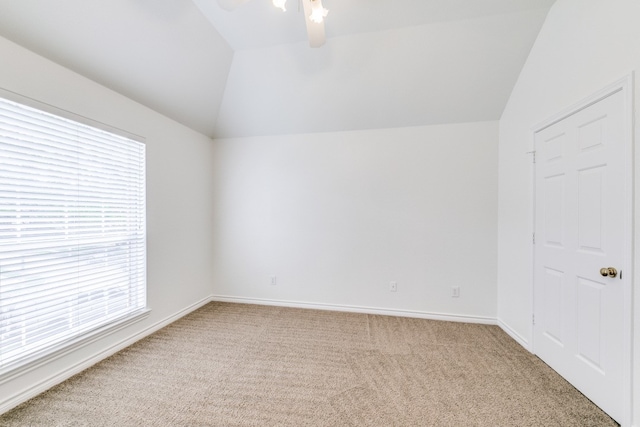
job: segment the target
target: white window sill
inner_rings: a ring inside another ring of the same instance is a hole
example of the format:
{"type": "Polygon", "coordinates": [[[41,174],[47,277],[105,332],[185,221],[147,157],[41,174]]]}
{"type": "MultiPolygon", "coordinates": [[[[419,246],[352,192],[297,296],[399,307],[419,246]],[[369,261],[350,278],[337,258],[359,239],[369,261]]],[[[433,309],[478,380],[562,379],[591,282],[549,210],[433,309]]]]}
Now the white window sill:
{"type": "Polygon", "coordinates": [[[146,308],[125,316],[115,321],[103,326],[87,332],[71,340],[55,345],[48,349],[6,367],[0,370],[0,384],[5,383],[17,377],[62,357],[133,324],[146,319],[149,315],[151,310],[146,308]]]}

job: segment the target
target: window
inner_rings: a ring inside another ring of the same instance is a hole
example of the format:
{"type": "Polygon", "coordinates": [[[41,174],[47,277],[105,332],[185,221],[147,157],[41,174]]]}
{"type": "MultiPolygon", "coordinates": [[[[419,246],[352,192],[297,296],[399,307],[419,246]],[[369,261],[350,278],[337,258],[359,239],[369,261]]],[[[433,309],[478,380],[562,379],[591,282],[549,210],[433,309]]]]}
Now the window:
{"type": "Polygon", "coordinates": [[[145,156],[145,145],[139,141],[6,99],[0,98],[0,373],[75,342],[87,335],[146,310],[145,156]]]}

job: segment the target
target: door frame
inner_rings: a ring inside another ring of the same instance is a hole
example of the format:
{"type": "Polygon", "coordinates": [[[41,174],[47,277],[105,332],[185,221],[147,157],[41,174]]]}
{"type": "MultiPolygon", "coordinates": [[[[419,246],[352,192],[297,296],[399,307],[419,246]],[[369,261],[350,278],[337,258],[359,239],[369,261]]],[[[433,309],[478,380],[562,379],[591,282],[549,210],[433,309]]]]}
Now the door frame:
{"type": "Polygon", "coordinates": [[[623,284],[624,304],[623,310],[624,326],[623,369],[625,381],[623,385],[624,407],[622,425],[626,426],[631,425],[633,406],[632,396],[633,386],[633,301],[635,284],[634,279],[633,251],[634,247],[634,156],[633,144],[634,136],[634,75],[632,71],[622,78],[587,97],[555,114],[531,128],[528,154],[532,154],[531,173],[532,238],[530,244],[531,258],[531,307],[532,319],[530,331],[530,351],[536,355],[535,330],[535,266],[536,200],[536,167],[535,160],[536,148],[535,137],[537,133],[617,92],[622,92],[624,101],[623,111],[624,121],[624,177],[625,185],[624,192],[625,196],[624,205],[624,233],[622,270],[626,278],[623,284]]]}

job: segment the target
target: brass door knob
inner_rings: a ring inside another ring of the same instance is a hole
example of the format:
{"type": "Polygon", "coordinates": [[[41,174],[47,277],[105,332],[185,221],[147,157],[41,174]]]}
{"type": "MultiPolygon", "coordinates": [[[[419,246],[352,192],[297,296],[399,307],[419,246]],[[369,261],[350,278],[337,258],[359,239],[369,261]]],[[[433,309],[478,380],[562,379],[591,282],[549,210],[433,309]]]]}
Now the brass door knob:
{"type": "Polygon", "coordinates": [[[607,267],[609,268],[601,268],[600,270],[600,274],[604,277],[609,277],[614,278],[616,277],[618,273],[616,269],[612,267],[607,267]]]}

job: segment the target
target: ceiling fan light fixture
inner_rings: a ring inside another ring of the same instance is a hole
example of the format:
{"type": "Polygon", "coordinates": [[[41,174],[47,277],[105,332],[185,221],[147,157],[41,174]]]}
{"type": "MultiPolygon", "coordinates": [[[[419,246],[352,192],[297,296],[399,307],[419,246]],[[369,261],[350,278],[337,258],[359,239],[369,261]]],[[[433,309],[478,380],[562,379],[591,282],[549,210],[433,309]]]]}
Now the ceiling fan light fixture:
{"type": "Polygon", "coordinates": [[[324,19],[327,15],[329,11],[323,7],[321,0],[311,0],[311,6],[312,10],[309,18],[312,22],[317,23],[322,23],[324,19]]]}
{"type": "Polygon", "coordinates": [[[286,10],[285,6],[286,2],[286,0],[273,0],[273,5],[278,8],[282,9],[283,12],[287,11],[286,10]]]}

